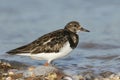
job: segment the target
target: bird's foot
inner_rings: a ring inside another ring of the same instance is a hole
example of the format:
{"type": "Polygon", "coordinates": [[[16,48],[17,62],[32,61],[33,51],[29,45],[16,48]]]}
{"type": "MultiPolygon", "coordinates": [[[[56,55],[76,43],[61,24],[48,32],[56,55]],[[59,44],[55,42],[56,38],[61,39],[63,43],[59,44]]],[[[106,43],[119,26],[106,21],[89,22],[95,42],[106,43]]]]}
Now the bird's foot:
{"type": "Polygon", "coordinates": [[[43,65],[46,66],[55,66],[55,64],[51,64],[47,62],[43,65]]]}

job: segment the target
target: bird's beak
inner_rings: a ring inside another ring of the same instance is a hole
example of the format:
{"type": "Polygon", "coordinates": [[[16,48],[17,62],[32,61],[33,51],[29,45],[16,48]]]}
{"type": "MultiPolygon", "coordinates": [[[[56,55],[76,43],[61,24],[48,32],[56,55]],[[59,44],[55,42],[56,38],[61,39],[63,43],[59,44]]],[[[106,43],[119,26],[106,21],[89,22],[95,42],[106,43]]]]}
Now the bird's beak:
{"type": "Polygon", "coordinates": [[[89,32],[90,32],[90,31],[82,27],[81,26],[80,31],[89,32]]]}

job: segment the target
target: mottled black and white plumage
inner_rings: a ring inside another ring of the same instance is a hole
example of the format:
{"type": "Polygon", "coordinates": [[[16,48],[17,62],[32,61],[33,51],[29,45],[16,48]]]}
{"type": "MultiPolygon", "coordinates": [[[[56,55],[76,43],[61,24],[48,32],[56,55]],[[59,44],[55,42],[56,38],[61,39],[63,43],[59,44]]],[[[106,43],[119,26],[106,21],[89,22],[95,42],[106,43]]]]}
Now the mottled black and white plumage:
{"type": "Polygon", "coordinates": [[[49,60],[48,61],[48,63],[50,63],[54,60],[58,58],[60,58],[64,56],[68,55],[68,53],[72,51],[78,44],[79,40],[79,35],[78,37],[77,32],[81,31],[90,32],[79,25],[81,24],[77,23],[79,22],[73,21],[71,22],[70,22],[66,25],[64,29],[57,30],[50,33],[46,34],[42,36],[36,40],[28,44],[18,48],[11,50],[6,53],[10,54],[15,55],[30,56],[35,59],[49,60]]]}

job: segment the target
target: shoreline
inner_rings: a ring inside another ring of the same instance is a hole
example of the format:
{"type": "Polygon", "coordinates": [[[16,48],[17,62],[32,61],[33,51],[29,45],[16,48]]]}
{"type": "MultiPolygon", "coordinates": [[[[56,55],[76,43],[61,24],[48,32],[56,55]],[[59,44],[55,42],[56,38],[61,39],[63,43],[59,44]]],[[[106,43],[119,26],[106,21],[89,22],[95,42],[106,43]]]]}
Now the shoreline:
{"type": "Polygon", "coordinates": [[[110,71],[104,71],[100,73],[94,73],[94,71],[90,71],[90,70],[83,72],[82,72],[78,74],[74,74],[72,75],[68,74],[63,70],[62,70],[55,66],[37,66],[37,67],[29,65],[14,61],[10,61],[2,59],[1,61],[0,59],[0,76],[1,74],[0,79],[3,80],[12,80],[16,79],[29,80],[43,80],[41,79],[50,80],[71,80],[69,79],[74,80],[120,80],[120,71],[119,73],[115,73],[110,71]]]}

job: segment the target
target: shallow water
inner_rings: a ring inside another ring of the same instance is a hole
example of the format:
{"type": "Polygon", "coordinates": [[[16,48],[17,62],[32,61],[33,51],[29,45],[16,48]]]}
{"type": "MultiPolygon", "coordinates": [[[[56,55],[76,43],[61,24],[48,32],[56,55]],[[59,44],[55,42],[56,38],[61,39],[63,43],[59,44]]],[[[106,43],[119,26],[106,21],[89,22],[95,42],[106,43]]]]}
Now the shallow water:
{"type": "Polygon", "coordinates": [[[43,63],[43,61],[39,61],[33,60],[27,57],[23,57],[6,55],[6,51],[13,49],[20,46],[28,43],[34,40],[40,36],[44,34],[52,31],[58,29],[63,28],[67,22],[74,20],[79,21],[83,27],[84,25],[84,27],[92,32],[89,33],[80,33],[80,41],[78,46],[72,53],[71,51],[71,55],[62,59],[56,60],[54,63],[58,66],[65,69],[67,71],[65,72],[77,73],[81,72],[85,70],[93,70],[97,72],[107,70],[115,72],[120,72],[120,19],[120,0],[90,0],[71,0],[67,1],[63,0],[56,1],[56,0],[51,1],[33,0],[22,0],[18,1],[14,0],[0,0],[0,53],[0,59],[14,60],[27,63],[34,65],[39,65],[43,63]]]}

